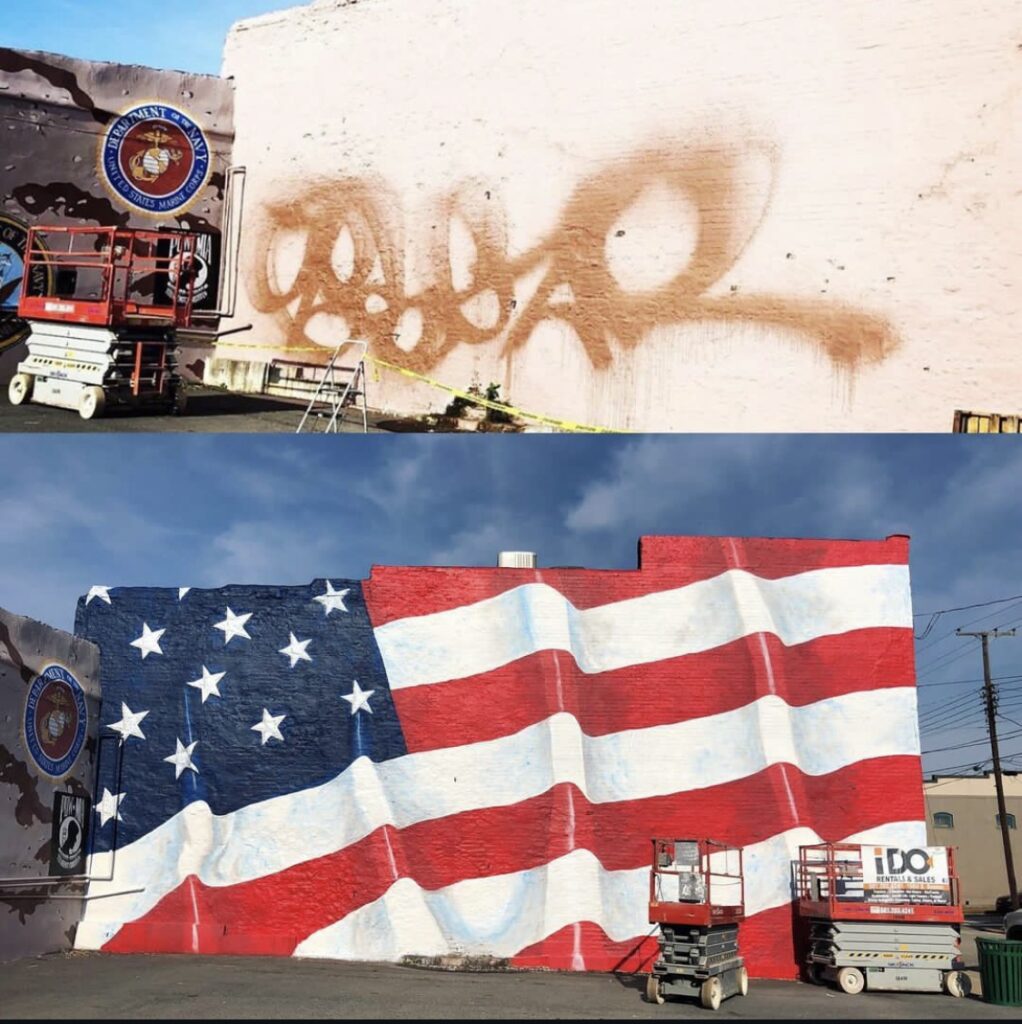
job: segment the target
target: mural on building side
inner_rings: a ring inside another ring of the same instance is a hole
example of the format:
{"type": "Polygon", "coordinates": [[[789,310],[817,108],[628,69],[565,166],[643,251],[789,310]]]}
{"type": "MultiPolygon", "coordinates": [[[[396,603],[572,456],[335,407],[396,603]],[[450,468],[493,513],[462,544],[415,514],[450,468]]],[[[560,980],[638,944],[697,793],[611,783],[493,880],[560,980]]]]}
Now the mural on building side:
{"type": "MultiPolygon", "coordinates": [[[[14,372],[28,327],[16,316],[28,230],[34,226],[102,226],[183,229],[200,233],[195,310],[211,314],[218,306],[225,179],[231,156],[233,92],[230,83],[218,78],[131,66],[120,66],[0,47],[0,73],[7,86],[0,94],[0,111],[5,123],[3,165],[0,169],[0,352],[0,385],[14,372]]],[[[46,268],[39,265],[34,286],[42,294],[52,292],[54,281],[45,278],[46,268]]],[[[168,281],[165,291],[169,299],[175,286],[168,281]]],[[[201,358],[191,374],[201,376],[201,358]]]]}
{"type": "Polygon", "coordinates": [[[375,960],[444,955],[494,958],[514,965],[583,970],[648,970],[656,951],[647,915],[649,840],[655,835],[705,835],[744,847],[748,920],[743,926],[744,951],[753,976],[789,978],[798,973],[792,927],[790,860],[801,843],[846,839],[915,847],[925,841],[916,721],[907,540],[850,542],[699,538],[643,538],[639,571],[375,568],[367,581],[322,578],[307,586],[230,586],[218,589],[96,588],[79,602],[76,629],[101,646],[104,695],[101,733],[117,740],[120,757],[101,766],[97,790],[94,874],[116,865],[111,881],[94,883],[78,946],[125,952],[253,953],[375,960]]]}
{"type": "Polygon", "coordinates": [[[99,651],[79,638],[0,608],[0,876],[8,880],[0,892],[0,961],[70,949],[83,908],[84,883],[71,879],[53,887],[46,881],[54,874],[81,875],[88,829],[85,814],[93,790],[99,745],[99,651]],[[67,803],[75,813],[62,817],[53,811],[67,803]]]}

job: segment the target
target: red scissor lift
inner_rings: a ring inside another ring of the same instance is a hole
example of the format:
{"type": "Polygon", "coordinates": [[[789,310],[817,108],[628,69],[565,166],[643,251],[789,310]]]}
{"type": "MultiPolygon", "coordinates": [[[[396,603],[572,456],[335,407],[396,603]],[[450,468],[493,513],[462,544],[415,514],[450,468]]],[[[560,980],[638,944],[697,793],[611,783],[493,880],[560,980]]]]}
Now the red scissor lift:
{"type": "Polygon", "coordinates": [[[647,981],[646,1000],[661,1004],[668,995],[697,996],[704,1008],[717,1010],[723,999],[748,992],[748,974],[738,950],[738,931],[744,915],[744,883],[742,849],[706,839],[654,839],[649,898],[649,922],[660,926],[658,958],[647,981]]]}
{"type": "MultiPolygon", "coordinates": [[[[798,913],[809,925],[806,965],[810,979],[817,983],[834,982],[849,995],[865,990],[942,991],[959,998],[969,992],[969,982],[960,953],[960,926],[964,917],[953,848],[944,848],[947,860],[947,886],[924,887],[912,895],[891,896],[869,891],[866,883],[863,859],[887,847],[844,843],[825,843],[801,846],[795,872],[798,913]]],[[[927,852],[921,849],[904,852],[926,856],[927,852]]]]}
{"type": "Polygon", "coordinates": [[[84,419],[99,415],[109,406],[144,407],[183,412],[184,394],[175,364],[176,331],[192,325],[198,235],[181,231],[153,231],[103,227],[37,227],[29,231],[18,315],[29,323],[28,356],[20,365],[8,391],[13,404],[31,401],[77,409],[84,419]]]}

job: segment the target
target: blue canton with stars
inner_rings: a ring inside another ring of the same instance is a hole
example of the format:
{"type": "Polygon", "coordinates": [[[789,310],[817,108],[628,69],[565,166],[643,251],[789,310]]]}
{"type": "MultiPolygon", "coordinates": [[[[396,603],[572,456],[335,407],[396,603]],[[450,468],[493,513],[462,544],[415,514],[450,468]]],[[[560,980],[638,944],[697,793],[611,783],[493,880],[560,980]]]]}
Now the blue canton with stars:
{"type": "Polygon", "coordinates": [[[249,804],[320,785],[337,776],[360,756],[379,762],[408,753],[359,581],[320,580],[300,587],[231,586],[218,589],[95,588],[78,602],[75,631],[99,646],[102,690],[100,755],[92,845],[97,853],[127,845],[163,823],[193,801],[205,801],[218,816],[249,804]]]}

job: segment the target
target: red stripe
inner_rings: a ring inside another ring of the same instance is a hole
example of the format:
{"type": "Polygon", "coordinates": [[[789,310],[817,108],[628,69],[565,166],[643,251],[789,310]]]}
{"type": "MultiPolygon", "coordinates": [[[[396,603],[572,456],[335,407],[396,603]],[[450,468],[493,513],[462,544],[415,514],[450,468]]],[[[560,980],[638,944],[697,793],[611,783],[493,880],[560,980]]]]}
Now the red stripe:
{"type": "Polygon", "coordinates": [[[481,675],[454,681],[400,689],[392,693],[410,752],[475,743],[511,734],[563,710],[575,716],[585,734],[595,736],[695,719],[737,709],[773,692],[795,707],[853,692],[914,685],[912,631],[901,628],[876,628],[829,636],[788,648],[773,634],[756,634],[705,652],[598,674],[584,674],[568,652],[543,650],[481,675]]]}
{"type": "MultiPolygon", "coordinates": [[[[612,941],[595,922],[582,922],[564,928],[522,951],[511,960],[512,966],[526,968],[563,969],[575,963],[577,969],[633,974],[649,973],[658,955],[656,933],[640,935],[621,942],[612,941]]],[[[751,977],[790,980],[798,977],[794,906],[787,904],[751,916],[740,924],[739,948],[751,977]]],[[[636,991],[636,1006],[641,1002],[640,987],[636,991]]]]}
{"type": "Polygon", "coordinates": [[[546,583],[564,595],[577,609],[589,608],[678,587],[716,576],[729,569],[742,568],[769,580],[816,569],[881,564],[908,564],[908,540],[903,537],[874,541],[699,537],[644,537],[640,543],[641,570],[548,569],[530,570],[483,568],[393,567],[374,566],[364,589],[371,621],[375,627],[397,619],[439,612],[475,603],[528,583],[546,583]]]}
{"type": "MultiPolygon", "coordinates": [[[[572,785],[560,785],[537,798],[509,807],[489,808],[421,823],[399,831],[387,826],[340,851],[252,881],[228,887],[210,887],[191,876],[142,918],[125,925],[103,948],[114,952],[290,953],[301,940],[382,896],[395,880],[390,857],[396,862],[398,877],[409,877],[428,890],[440,889],[464,879],[516,872],[541,865],[577,849],[591,850],[607,870],[633,869],[648,864],[650,838],[655,835],[702,835],[711,821],[715,839],[745,846],[802,824],[812,828],[825,839],[837,839],[890,821],[920,819],[923,814],[921,786],[891,785],[891,780],[921,777],[919,757],[890,757],[861,762],[824,777],[809,777],[786,765],[773,766],[757,775],[716,787],[638,801],[593,805],[572,785]],[[792,815],[787,794],[790,789],[798,813],[792,815]]],[[[557,965],[571,969],[570,960],[557,965]]]]}

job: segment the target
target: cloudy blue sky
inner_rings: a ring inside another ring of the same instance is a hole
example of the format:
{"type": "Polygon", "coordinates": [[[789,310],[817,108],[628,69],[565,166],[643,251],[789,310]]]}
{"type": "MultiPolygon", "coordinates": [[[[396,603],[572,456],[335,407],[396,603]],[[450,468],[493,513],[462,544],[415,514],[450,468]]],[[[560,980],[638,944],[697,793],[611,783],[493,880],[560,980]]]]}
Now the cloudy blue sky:
{"type": "MultiPolygon", "coordinates": [[[[7,436],[0,440],[4,485],[0,490],[0,605],[69,630],[76,601],[92,585],[218,586],[233,583],[303,583],[317,577],[364,577],[372,564],[492,565],[499,549],[536,550],[543,565],[634,568],[637,538],[644,533],[857,537],[910,533],[917,634],[924,634],[932,611],[1020,595],[1013,601],[941,616],[916,646],[927,770],[983,762],[985,746],[960,746],[984,737],[978,693],[982,672],[978,642],[955,638],[954,629],[1022,625],[1022,448],[1013,438],[936,437],[556,437],[397,436],[393,437],[7,436]]],[[[1022,628],[1017,638],[992,642],[993,672],[1002,679],[1005,747],[1022,769],[1022,628]]]]}
{"type": "Polygon", "coordinates": [[[219,75],[223,45],[229,28],[235,21],[302,4],[285,0],[179,0],[171,5],[162,5],[151,0],[3,0],[0,22],[0,45],[17,48],[42,50],[86,58],[219,75]]]}

